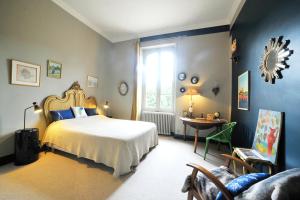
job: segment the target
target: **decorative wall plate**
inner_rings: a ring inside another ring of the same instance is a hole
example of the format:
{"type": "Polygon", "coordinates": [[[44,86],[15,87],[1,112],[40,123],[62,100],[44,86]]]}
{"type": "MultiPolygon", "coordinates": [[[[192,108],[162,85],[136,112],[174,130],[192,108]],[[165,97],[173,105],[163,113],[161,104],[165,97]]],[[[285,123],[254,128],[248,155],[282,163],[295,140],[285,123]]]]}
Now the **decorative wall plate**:
{"type": "Polygon", "coordinates": [[[128,92],[128,84],[124,81],[123,81],[120,83],[119,90],[120,95],[125,96],[128,92]]]}
{"type": "Polygon", "coordinates": [[[200,79],[196,76],[193,76],[191,79],[191,83],[193,84],[197,84],[199,80],[200,79]]]}
{"type": "Polygon", "coordinates": [[[186,92],[186,88],[185,87],[181,87],[180,90],[181,94],[182,93],[186,92]]]}
{"type": "Polygon", "coordinates": [[[293,52],[293,50],[289,50],[287,47],[291,41],[287,40],[283,41],[283,36],[281,36],[277,38],[271,38],[267,46],[265,46],[264,54],[263,56],[261,65],[259,67],[261,71],[261,77],[265,77],[265,81],[271,83],[275,83],[275,79],[279,79],[283,77],[282,76],[281,71],[289,67],[286,62],[289,58],[288,58],[293,52]]]}
{"type": "Polygon", "coordinates": [[[181,82],[182,81],[186,79],[186,73],[183,72],[178,74],[178,78],[181,82]]]}

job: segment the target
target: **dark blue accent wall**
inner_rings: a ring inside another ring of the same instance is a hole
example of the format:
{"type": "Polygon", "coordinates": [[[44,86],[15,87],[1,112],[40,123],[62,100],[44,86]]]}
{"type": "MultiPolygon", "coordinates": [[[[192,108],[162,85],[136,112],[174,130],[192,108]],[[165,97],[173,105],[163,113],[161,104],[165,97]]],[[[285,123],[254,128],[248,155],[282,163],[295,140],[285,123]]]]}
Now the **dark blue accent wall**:
{"type": "Polygon", "coordinates": [[[238,49],[237,54],[240,58],[239,62],[232,65],[232,82],[233,86],[232,99],[232,120],[238,122],[238,126],[233,135],[233,144],[237,146],[251,147],[255,131],[259,109],[261,108],[284,112],[285,113],[281,140],[279,152],[279,166],[280,170],[297,167],[300,167],[300,0],[247,0],[231,31],[233,38],[237,38],[238,44],[238,49]],[[290,43],[289,48],[295,51],[287,63],[291,66],[289,68],[282,71],[283,78],[278,80],[273,85],[265,82],[260,75],[259,66],[264,48],[270,38],[284,35],[284,39],[289,39],[290,43]],[[250,111],[237,110],[237,77],[246,70],[250,70],[250,111]]]}

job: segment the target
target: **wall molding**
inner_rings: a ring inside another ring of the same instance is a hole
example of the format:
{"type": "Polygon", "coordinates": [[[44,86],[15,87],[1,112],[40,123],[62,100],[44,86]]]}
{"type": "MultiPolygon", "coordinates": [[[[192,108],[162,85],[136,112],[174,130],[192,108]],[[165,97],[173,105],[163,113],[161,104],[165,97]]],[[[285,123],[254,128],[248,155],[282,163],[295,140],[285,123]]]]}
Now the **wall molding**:
{"type": "Polygon", "coordinates": [[[230,30],[230,25],[220,25],[222,26],[217,26],[204,28],[178,32],[162,34],[158,35],[151,36],[139,38],[141,42],[145,42],[155,40],[170,38],[178,37],[189,36],[203,35],[215,33],[226,32],[230,30]]]}
{"type": "Polygon", "coordinates": [[[15,158],[15,155],[13,154],[11,154],[6,156],[0,157],[0,166],[13,162],[14,162],[15,158]]]}

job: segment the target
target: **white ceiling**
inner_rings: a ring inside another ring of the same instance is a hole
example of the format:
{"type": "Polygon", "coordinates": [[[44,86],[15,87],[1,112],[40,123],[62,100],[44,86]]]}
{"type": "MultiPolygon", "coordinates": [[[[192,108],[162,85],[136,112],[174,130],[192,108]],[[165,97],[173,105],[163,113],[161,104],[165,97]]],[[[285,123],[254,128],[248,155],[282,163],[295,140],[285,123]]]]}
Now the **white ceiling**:
{"type": "Polygon", "coordinates": [[[136,38],[161,34],[189,30],[215,26],[231,24],[246,0],[51,0],[75,17],[100,34],[112,42],[116,42],[128,40],[136,38]]]}

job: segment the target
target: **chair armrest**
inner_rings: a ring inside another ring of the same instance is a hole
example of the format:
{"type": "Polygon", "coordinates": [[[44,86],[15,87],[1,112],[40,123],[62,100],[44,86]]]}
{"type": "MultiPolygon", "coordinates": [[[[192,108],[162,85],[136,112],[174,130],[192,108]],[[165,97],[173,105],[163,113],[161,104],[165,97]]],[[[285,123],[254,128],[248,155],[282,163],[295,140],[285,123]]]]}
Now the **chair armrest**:
{"type": "Polygon", "coordinates": [[[229,160],[227,167],[229,167],[230,163],[230,161],[235,161],[244,167],[251,172],[254,173],[258,172],[258,171],[247,163],[243,161],[242,160],[227,154],[221,154],[221,155],[229,160]]]}
{"type": "Polygon", "coordinates": [[[226,188],[223,183],[220,182],[217,177],[216,177],[210,172],[206,169],[198,165],[191,163],[190,163],[186,165],[189,166],[193,168],[192,178],[191,182],[193,183],[196,177],[198,171],[199,171],[205,175],[210,181],[212,181],[223,194],[226,199],[227,200],[232,200],[233,198],[231,194],[226,188]]]}

